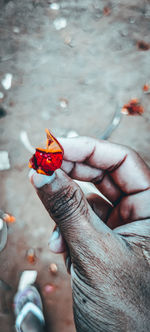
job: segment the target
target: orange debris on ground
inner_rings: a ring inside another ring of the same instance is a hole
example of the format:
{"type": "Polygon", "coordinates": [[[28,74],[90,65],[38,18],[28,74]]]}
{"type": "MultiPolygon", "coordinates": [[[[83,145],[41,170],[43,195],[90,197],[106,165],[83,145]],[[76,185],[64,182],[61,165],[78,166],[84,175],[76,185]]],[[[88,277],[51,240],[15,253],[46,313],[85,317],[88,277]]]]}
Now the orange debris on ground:
{"type": "Polygon", "coordinates": [[[125,104],[122,109],[121,112],[122,113],[126,115],[142,115],[144,113],[144,109],[142,105],[140,103],[138,99],[131,99],[128,104],[125,104]]]}
{"type": "Polygon", "coordinates": [[[148,43],[144,41],[140,40],[142,41],[138,41],[137,44],[137,48],[138,46],[139,50],[144,51],[146,51],[150,49],[150,43],[148,43]]]}
{"type": "Polygon", "coordinates": [[[143,87],[143,91],[146,92],[150,91],[150,85],[149,84],[145,84],[143,87]]]}
{"type": "Polygon", "coordinates": [[[103,13],[106,17],[107,16],[111,14],[111,9],[108,7],[104,7],[103,9],[103,13]]]}
{"type": "Polygon", "coordinates": [[[6,213],[3,215],[3,219],[5,222],[12,223],[16,221],[16,218],[12,215],[6,213]]]}

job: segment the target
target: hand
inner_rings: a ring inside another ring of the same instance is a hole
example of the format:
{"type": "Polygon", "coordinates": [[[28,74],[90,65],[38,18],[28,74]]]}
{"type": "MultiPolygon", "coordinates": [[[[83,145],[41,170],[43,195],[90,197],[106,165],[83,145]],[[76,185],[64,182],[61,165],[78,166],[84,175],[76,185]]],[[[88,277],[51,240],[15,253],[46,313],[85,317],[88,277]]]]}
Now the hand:
{"type": "Polygon", "coordinates": [[[41,175],[35,173],[32,177],[32,181],[42,202],[51,216],[59,227],[63,236],[59,236],[54,242],[55,251],[64,251],[64,238],[71,257],[71,271],[74,315],[77,331],[84,332],[114,332],[149,331],[150,313],[150,288],[149,284],[150,276],[150,189],[150,171],[141,158],[133,151],[127,148],[104,141],[95,140],[91,138],[79,138],[65,139],[60,141],[65,151],[62,169],[55,172],[55,177],[46,185],[42,186],[41,175]],[[71,178],[86,181],[91,181],[109,200],[111,204],[92,194],[88,197],[88,201],[78,186],[71,178]]]}

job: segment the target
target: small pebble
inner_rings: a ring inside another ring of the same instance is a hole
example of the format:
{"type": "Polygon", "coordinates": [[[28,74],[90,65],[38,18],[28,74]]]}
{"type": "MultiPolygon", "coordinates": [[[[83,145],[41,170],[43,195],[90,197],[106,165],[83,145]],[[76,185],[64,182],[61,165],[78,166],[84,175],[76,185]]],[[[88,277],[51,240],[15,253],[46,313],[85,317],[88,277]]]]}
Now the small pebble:
{"type": "Polygon", "coordinates": [[[49,5],[50,9],[55,10],[59,10],[60,9],[60,5],[57,3],[53,3],[49,5]]]}
{"type": "Polygon", "coordinates": [[[13,75],[10,73],[6,73],[4,77],[1,82],[1,83],[5,90],[9,90],[11,88],[13,75]]]}
{"type": "Polygon", "coordinates": [[[63,109],[67,108],[68,104],[68,100],[65,98],[60,98],[60,105],[63,109]]]}
{"type": "Polygon", "coordinates": [[[64,18],[58,18],[56,19],[55,19],[53,23],[56,30],[60,30],[66,27],[67,25],[67,20],[64,18]]]}
{"type": "Polygon", "coordinates": [[[13,30],[14,33],[19,34],[20,33],[20,29],[18,27],[14,27],[13,30]]]}
{"type": "Polygon", "coordinates": [[[5,170],[11,169],[10,168],[10,164],[9,160],[8,153],[7,151],[0,151],[0,171],[5,170]]]}

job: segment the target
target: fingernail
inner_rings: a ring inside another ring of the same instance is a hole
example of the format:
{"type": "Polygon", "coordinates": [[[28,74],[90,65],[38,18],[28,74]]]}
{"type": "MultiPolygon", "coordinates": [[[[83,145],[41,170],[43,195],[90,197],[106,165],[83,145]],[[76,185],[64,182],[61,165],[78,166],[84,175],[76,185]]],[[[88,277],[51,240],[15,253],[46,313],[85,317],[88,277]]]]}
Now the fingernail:
{"type": "Polygon", "coordinates": [[[60,230],[59,227],[56,227],[52,234],[50,238],[49,243],[52,241],[53,241],[59,238],[60,234],[60,230]]]}
{"type": "Polygon", "coordinates": [[[66,268],[68,273],[70,274],[71,263],[71,259],[70,256],[67,256],[66,260],[65,261],[66,268]]]}
{"type": "Polygon", "coordinates": [[[30,169],[29,173],[28,174],[29,179],[31,179],[32,175],[37,172],[33,169],[30,169]]]}
{"type": "Polygon", "coordinates": [[[59,227],[56,227],[56,228],[53,232],[49,240],[49,244],[48,242],[49,246],[49,248],[53,251],[54,250],[55,252],[56,246],[56,241],[59,239],[60,235],[60,231],[59,227]]]}
{"type": "Polygon", "coordinates": [[[55,178],[55,173],[54,173],[50,176],[45,175],[41,174],[39,174],[34,170],[30,169],[32,170],[29,173],[29,177],[32,184],[37,188],[41,188],[43,186],[47,184],[50,184],[55,178]]]}

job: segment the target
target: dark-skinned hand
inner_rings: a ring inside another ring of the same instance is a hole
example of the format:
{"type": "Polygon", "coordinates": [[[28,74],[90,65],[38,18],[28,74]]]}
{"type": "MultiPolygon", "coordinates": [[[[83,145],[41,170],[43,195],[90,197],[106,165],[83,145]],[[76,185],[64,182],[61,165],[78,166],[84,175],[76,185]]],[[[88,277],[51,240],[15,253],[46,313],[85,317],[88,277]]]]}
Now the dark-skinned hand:
{"type": "Polygon", "coordinates": [[[57,170],[51,178],[36,173],[32,174],[31,181],[46,209],[57,225],[52,236],[50,246],[55,253],[67,251],[67,266],[71,260],[71,272],[74,316],[77,332],[150,332],[150,188],[150,170],[137,153],[123,146],[86,137],[78,137],[76,138],[59,140],[64,149],[64,159],[61,170],[57,170]],[[96,187],[109,201],[108,202],[98,195],[92,193],[86,198],[79,186],[72,180],[74,179],[93,183],[96,187]]]}

